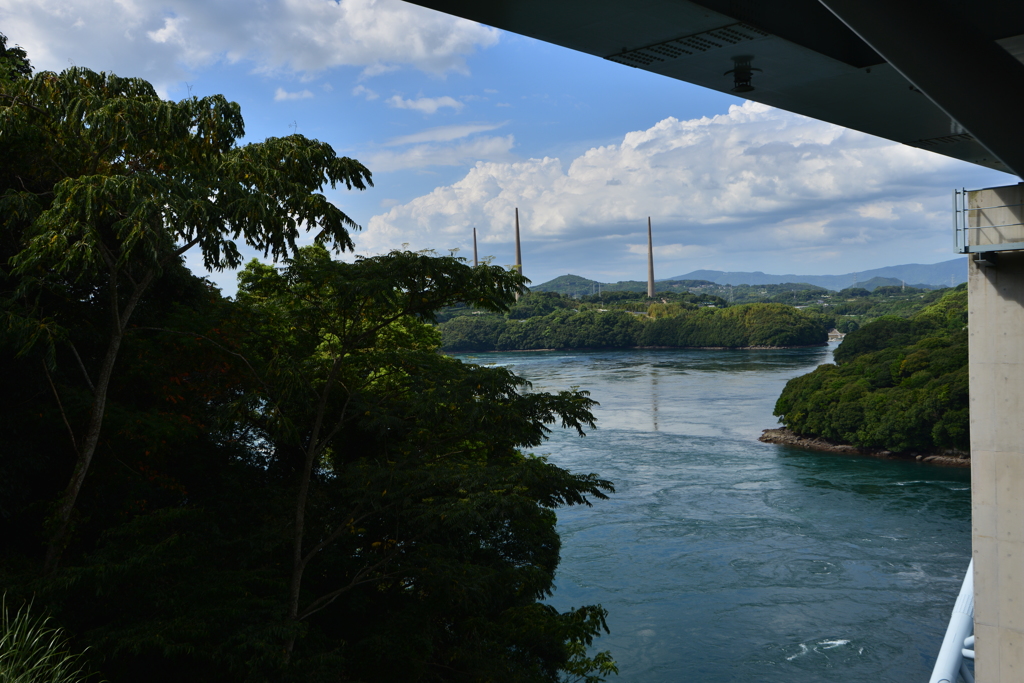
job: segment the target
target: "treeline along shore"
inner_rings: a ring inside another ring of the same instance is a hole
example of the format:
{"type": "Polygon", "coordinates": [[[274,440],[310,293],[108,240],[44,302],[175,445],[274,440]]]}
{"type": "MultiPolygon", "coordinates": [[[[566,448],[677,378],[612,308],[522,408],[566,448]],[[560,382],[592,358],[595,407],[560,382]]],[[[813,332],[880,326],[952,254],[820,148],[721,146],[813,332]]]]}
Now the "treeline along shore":
{"type": "MultiPolygon", "coordinates": [[[[523,297],[502,316],[466,308],[449,308],[439,316],[443,350],[453,352],[659,348],[723,349],[788,348],[826,344],[829,329],[837,328],[847,333],[834,355],[834,361],[788,382],[774,408],[782,427],[764,430],[762,441],[821,451],[962,466],[969,464],[967,345],[967,297],[965,284],[955,288],[930,291],[912,288],[880,287],[872,292],[855,287],[799,308],[772,300],[737,305],[695,288],[688,292],[660,292],[651,300],[644,293],[617,291],[577,298],[553,292],[534,292],[523,297]]],[[[764,287],[763,296],[773,299],[778,293],[764,287]]]]}
{"type": "Polygon", "coordinates": [[[847,335],[834,354],[834,363],[821,365],[812,372],[790,380],[776,403],[775,413],[785,429],[764,430],[763,441],[834,452],[854,452],[884,457],[911,458],[936,464],[965,465],[969,460],[967,291],[963,284],[908,317],[883,316],[847,335]]]}
{"type": "Polygon", "coordinates": [[[674,300],[644,300],[621,297],[595,302],[582,302],[554,293],[538,293],[526,296],[504,316],[469,313],[454,316],[441,324],[442,348],[451,352],[470,351],[474,352],[534,350],[656,348],[772,348],[822,345],[827,342],[829,322],[826,316],[779,303],[757,303],[729,306],[723,301],[706,300],[692,295],[670,295],[674,300]]]}

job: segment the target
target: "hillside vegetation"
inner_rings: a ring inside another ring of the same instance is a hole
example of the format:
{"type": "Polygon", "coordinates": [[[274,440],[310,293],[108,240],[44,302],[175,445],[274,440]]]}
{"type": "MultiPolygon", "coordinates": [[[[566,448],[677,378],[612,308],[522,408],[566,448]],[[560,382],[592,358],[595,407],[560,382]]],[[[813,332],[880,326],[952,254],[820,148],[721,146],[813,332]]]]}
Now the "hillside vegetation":
{"type": "MultiPolygon", "coordinates": [[[[629,292],[646,294],[648,281],[631,280],[608,283],[603,283],[571,274],[567,274],[538,285],[530,286],[533,293],[552,292],[575,298],[606,292],[629,292]]],[[[655,282],[655,291],[659,293],[666,292],[685,292],[695,285],[715,285],[711,282],[703,280],[660,280],[655,282]]]]}
{"type": "Polygon", "coordinates": [[[722,308],[698,305],[699,295],[674,295],[674,300],[654,303],[618,292],[601,308],[586,302],[582,303],[551,293],[529,295],[516,304],[506,317],[482,314],[456,315],[441,325],[442,349],[449,351],[473,351],[557,349],[599,349],[645,347],[770,347],[824,344],[827,340],[828,320],[815,312],[805,311],[781,304],[749,304],[722,308]]]}
{"type": "Polygon", "coordinates": [[[835,364],[822,365],[812,372],[789,381],[777,402],[775,412],[781,422],[795,433],[806,436],[817,436],[862,447],[898,451],[938,451],[946,449],[966,450],[969,446],[968,397],[967,292],[962,284],[911,317],[884,316],[847,335],[834,354],[835,364]]]}
{"type": "MultiPolygon", "coordinates": [[[[677,280],[656,282],[655,300],[671,303],[687,302],[720,307],[751,303],[779,303],[803,308],[824,315],[828,325],[846,333],[885,314],[908,317],[941,297],[947,289],[906,286],[893,278],[877,278],[837,291],[805,283],[724,285],[706,280],[677,280]]],[[[630,303],[629,310],[644,312],[651,300],[646,297],[646,282],[634,281],[600,284],[571,274],[531,288],[531,294],[559,295],[563,298],[582,303],[598,304],[600,308],[622,309],[621,303],[630,303]]],[[[578,307],[579,303],[564,302],[565,306],[578,307]]],[[[446,320],[450,313],[441,317],[446,320]]]]}
{"type": "Polygon", "coordinates": [[[704,347],[774,347],[824,344],[827,340],[828,329],[822,316],[779,303],[759,304],[745,304],[722,309],[703,308],[695,311],[685,311],[673,316],[657,319],[644,329],[639,340],[641,346],[704,347]]]}

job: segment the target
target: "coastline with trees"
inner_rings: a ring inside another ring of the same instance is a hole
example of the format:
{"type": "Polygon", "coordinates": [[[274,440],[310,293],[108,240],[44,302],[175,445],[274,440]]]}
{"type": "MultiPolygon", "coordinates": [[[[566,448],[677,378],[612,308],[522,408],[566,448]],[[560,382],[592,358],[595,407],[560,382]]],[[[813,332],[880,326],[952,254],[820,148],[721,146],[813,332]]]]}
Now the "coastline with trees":
{"type": "Polygon", "coordinates": [[[806,312],[784,304],[756,303],[718,308],[692,295],[675,295],[672,302],[666,298],[654,303],[636,296],[620,296],[588,306],[554,293],[526,295],[506,316],[478,314],[474,311],[452,317],[438,326],[442,336],[442,349],[448,352],[464,352],[583,349],[664,348],[776,348],[824,345],[828,337],[827,320],[815,312],[806,312]]]}
{"type": "Polygon", "coordinates": [[[967,285],[960,285],[909,317],[883,316],[847,335],[834,353],[835,364],[823,364],[812,372],[789,381],[776,404],[775,411],[784,429],[766,430],[761,440],[820,450],[909,459],[956,466],[969,465],[967,285]]]}
{"type": "Polygon", "coordinates": [[[941,298],[949,289],[926,289],[881,283],[873,288],[853,287],[836,292],[804,283],[726,286],[703,280],[657,281],[655,297],[646,297],[646,284],[639,281],[614,284],[616,289],[580,294],[580,282],[593,282],[569,274],[531,288],[505,315],[494,315],[465,304],[439,311],[437,319],[442,335],[442,349],[450,353],[525,350],[657,348],[791,348],[826,344],[829,329],[845,335],[883,316],[909,317],[941,298]]]}
{"type": "MultiPolygon", "coordinates": [[[[799,308],[771,301],[782,292],[805,291],[792,286],[761,287],[762,302],[729,305],[723,298],[707,294],[703,283],[692,282],[693,291],[663,291],[653,301],[634,288],[576,298],[554,292],[530,292],[501,317],[464,308],[448,309],[439,315],[442,347],[448,353],[506,351],[638,349],[643,348],[715,349],[788,348],[823,345],[831,328],[846,334],[834,354],[835,362],[789,381],[774,410],[783,426],[764,430],[761,441],[820,451],[920,461],[959,467],[968,466],[966,293],[964,284],[952,289],[925,290],[885,285],[870,291],[859,287],[831,293],[828,300],[799,308]]],[[[746,287],[747,297],[758,293],[746,287]]]]}

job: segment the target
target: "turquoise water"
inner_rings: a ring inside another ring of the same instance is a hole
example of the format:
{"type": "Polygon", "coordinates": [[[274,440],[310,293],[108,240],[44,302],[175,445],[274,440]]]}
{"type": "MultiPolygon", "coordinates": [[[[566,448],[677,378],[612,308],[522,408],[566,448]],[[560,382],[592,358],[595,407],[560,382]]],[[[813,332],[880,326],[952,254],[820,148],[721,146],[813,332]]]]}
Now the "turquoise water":
{"type": "Polygon", "coordinates": [[[583,438],[559,430],[537,451],[570,470],[594,472],[615,482],[617,493],[592,507],[558,511],[564,550],[551,603],[560,608],[601,602],[609,611],[610,634],[600,639],[596,647],[611,650],[620,667],[619,683],[718,682],[926,681],[970,556],[969,474],[966,470],[814,453],[755,441],[762,429],[775,426],[773,403],[787,380],[829,360],[830,349],[698,351],[555,352],[461,355],[462,360],[509,365],[541,391],[579,386],[593,392],[599,428],[583,438]]]}

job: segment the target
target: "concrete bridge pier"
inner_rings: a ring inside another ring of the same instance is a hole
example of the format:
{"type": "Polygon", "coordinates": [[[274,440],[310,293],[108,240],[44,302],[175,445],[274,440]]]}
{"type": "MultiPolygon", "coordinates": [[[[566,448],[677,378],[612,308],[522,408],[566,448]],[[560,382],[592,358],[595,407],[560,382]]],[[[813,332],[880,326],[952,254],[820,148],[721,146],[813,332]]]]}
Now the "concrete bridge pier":
{"type": "Polygon", "coordinates": [[[1024,223],[1021,219],[1024,187],[1020,185],[968,192],[968,243],[970,249],[993,249],[972,254],[969,265],[969,355],[972,474],[972,535],[974,563],[976,680],[980,683],[1019,683],[1024,680],[1024,251],[1012,250],[1024,248],[1024,223]]]}

